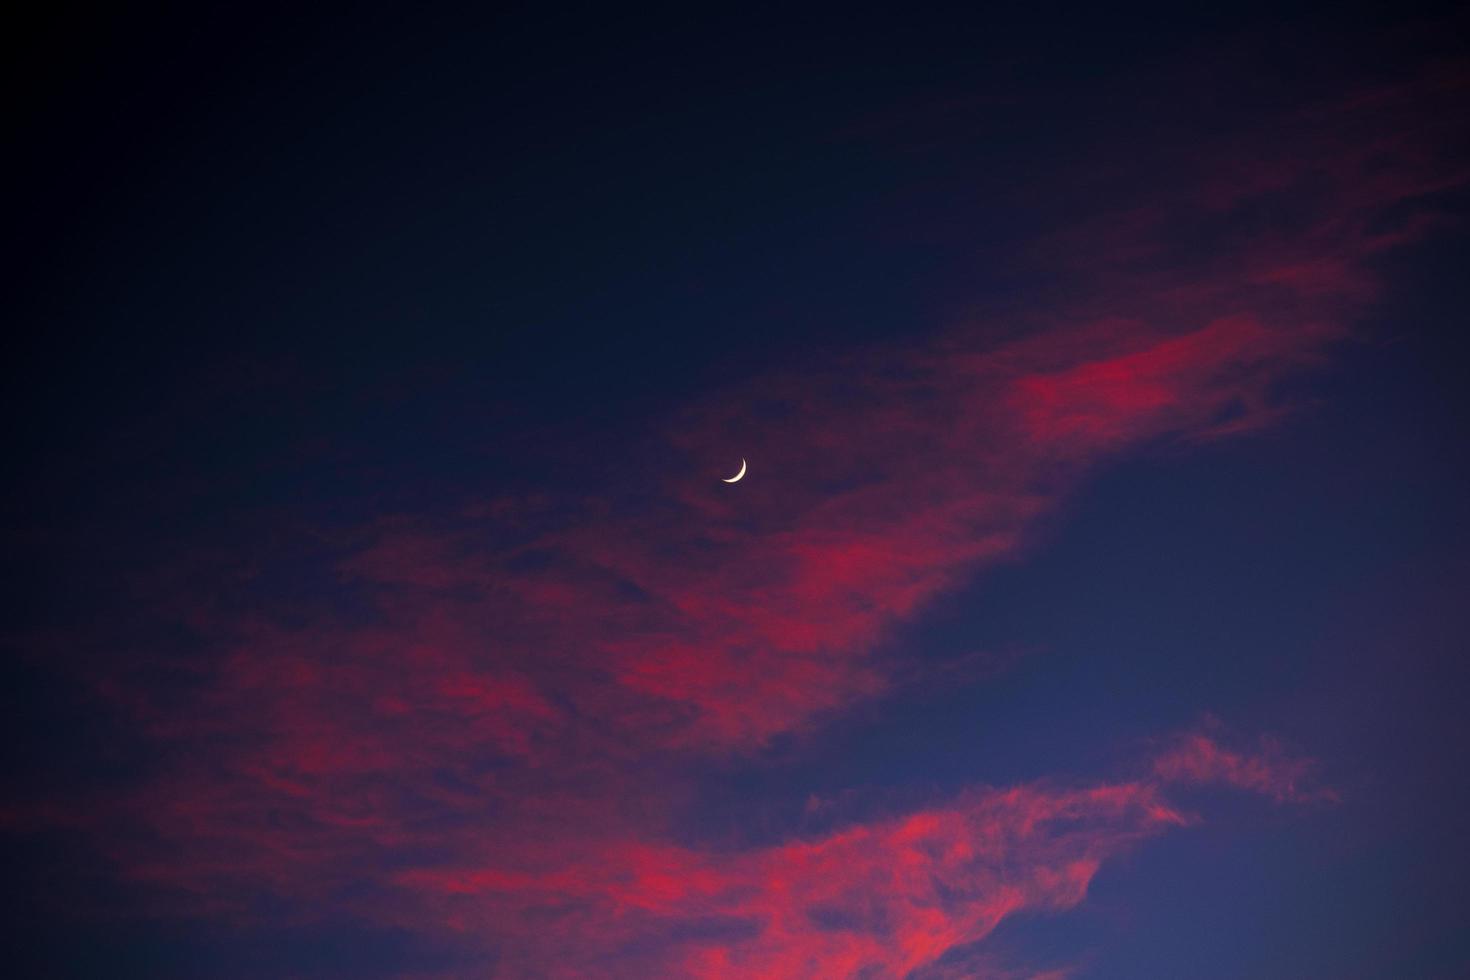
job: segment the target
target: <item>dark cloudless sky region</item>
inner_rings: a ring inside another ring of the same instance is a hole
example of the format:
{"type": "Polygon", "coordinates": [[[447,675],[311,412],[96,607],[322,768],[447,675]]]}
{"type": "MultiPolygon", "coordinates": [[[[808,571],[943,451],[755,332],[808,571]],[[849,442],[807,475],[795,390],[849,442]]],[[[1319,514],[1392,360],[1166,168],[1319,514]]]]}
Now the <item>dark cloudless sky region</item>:
{"type": "Polygon", "coordinates": [[[1470,24],[1451,7],[1130,9],[1112,7],[603,8],[210,5],[50,12],[8,37],[10,78],[3,668],[5,976],[56,978],[1436,978],[1468,977],[1470,519],[1467,360],[1470,24]]]}

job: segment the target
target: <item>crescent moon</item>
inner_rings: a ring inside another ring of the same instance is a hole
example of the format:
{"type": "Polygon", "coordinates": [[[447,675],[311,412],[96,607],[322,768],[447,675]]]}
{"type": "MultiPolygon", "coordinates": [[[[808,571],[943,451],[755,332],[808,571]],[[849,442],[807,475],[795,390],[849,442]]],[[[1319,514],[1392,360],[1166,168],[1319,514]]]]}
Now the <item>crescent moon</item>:
{"type": "Polygon", "coordinates": [[[739,481],[746,475],[747,469],[746,459],[742,458],[742,464],[739,471],[734,477],[726,479],[722,478],[722,482],[724,482],[732,484],[739,481]]]}

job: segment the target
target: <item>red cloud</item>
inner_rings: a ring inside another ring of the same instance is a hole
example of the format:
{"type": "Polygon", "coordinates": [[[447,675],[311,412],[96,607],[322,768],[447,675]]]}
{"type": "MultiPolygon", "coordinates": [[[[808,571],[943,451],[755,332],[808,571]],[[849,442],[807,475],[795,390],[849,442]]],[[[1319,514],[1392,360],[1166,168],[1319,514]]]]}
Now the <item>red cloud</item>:
{"type": "Polygon", "coordinates": [[[408,872],[399,879],[408,889],[445,895],[444,912],[469,929],[503,930],[506,922],[520,918],[526,931],[512,940],[528,976],[559,960],[550,948],[574,943],[583,959],[561,956],[559,968],[572,976],[640,941],[655,951],[637,966],[656,975],[802,977],[817,975],[903,975],[957,946],[981,940],[1005,917],[1022,911],[1068,908],[1081,900],[1101,861],[1130,842],[1181,821],[1148,787],[1130,784],[1069,792],[1025,789],[979,794],[956,805],[750,853],[719,855],[634,843],[610,846],[598,864],[568,880],[554,873],[509,875],[486,872],[408,872]],[[686,938],[693,924],[715,934],[712,939],[686,938]],[[540,920],[558,924],[531,929],[540,920]]]}
{"type": "MultiPolygon", "coordinates": [[[[1103,861],[1184,819],[1164,798],[1166,782],[1222,782],[1284,801],[1304,798],[1302,765],[1272,752],[1246,756],[1190,736],[1155,761],[1150,779],[1070,789],[975,790],[942,807],[732,854],[674,844],[694,765],[756,749],[882,692],[893,672],[892,631],[991,563],[1016,557],[1034,529],[1097,464],[1160,439],[1218,435],[1277,417],[1279,384],[1322,355],[1373,290],[1366,262],[1389,242],[1372,221],[1436,186],[1415,143],[1384,143],[1370,178],[1362,154],[1345,152],[1318,211],[1302,224],[1238,243],[1231,233],[1205,262],[1156,264],[1170,239],[1164,216],[1141,209],[1124,229],[1091,228],[1051,245],[1057,262],[1086,245],[1102,284],[1033,310],[1025,337],[1000,343],[980,329],[955,329],[922,345],[853,353],[819,369],[760,379],[689,409],[659,452],[678,461],[656,489],[593,500],[498,501],[452,519],[396,518],[358,529],[324,559],[339,588],[302,604],[204,603],[174,617],[193,626],[206,654],[175,664],[195,695],[182,701],[117,671],[102,689],[162,746],[157,771],[127,796],[98,807],[97,832],[126,874],[183,898],[173,907],[244,920],[261,894],[299,911],[318,904],[491,950],[507,973],[802,976],[908,972],[985,937],[1007,915],[1075,906],[1103,861]],[[728,456],[749,455],[752,474],[735,487],[717,481],[728,456]]],[[[1208,175],[1194,205],[1220,215],[1295,180],[1289,148],[1236,191],[1208,175]]]]}
{"type": "Polygon", "coordinates": [[[1189,783],[1219,783],[1268,796],[1280,801],[1337,800],[1335,792],[1312,783],[1313,766],[1310,760],[1290,757],[1274,740],[1262,739],[1257,754],[1244,754],[1225,749],[1204,734],[1191,734],[1178,738],[1173,747],[1154,761],[1154,773],[1166,781],[1189,783]]]}
{"type": "MultiPolygon", "coordinates": [[[[968,793],[949,805],[843,829],[822,837],[733,853],[707,852],[637,840],[612,840],[570,862],[544,857],[545,867],[519,857],[495,866],[405,870],[395,880],[459,931],[498,937],[504,975],[668,975],[714,977],[905,976],[989,935],[1001,921],[1016,914],[1067,909],[1081,902],[1101,864],[1141,840],[1189,821],[1165,799],[1160,782],[1138,781],[1071,789],[1035,785],[968,793]]],[[[1304,763],[1278,754],[1272,759],[1232,754],[1199,735],[1187,740],[1194,750],[1233,760],[1225,781],[1270,791],[1295,780],[1304,763]]],[[[1156,769],[1173,772],[1173,755],[1160,760],[1156,769]]]]}

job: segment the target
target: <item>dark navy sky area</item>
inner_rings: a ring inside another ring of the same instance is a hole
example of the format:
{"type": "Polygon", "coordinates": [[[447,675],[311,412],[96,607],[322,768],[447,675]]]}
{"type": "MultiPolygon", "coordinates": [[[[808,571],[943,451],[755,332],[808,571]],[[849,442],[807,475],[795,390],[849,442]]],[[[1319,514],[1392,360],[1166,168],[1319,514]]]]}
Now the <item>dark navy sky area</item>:
{"type": "Polygon", "coordinates": [[[500,12],[361,5],[333,12],[231,7],[140,13],[60,12],[14,41],[6,406],[3,806],[8,976],[153,978],[372,977],[1452,978],[1470,975],[1464,911],[1470,544],[1465,333],[1470,84],[1464,16],[1428,6],[1314,14],[1234,8],[1168,15],[1107,9],[500,12]]]}

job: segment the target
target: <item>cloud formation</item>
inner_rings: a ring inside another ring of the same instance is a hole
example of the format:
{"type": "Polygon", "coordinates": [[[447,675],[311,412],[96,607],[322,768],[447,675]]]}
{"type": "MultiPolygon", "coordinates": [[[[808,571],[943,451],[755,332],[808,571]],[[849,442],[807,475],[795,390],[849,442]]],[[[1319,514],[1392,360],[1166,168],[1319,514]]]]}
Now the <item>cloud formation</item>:
{"type": "MultiPolygon", "coordinates": [[[[1168,802],[1158,779],[1069,788],[1039,784],[972,791],[944,805],[839,829],[826,835],[732,853],[710,852],[638,840],[613,840],[571,862],[553,860],[549,866],[514,861],[488,866],[409,870],[397,875],[398,884],[431,902],[441,920],[468,934],[494,933],[502,938],[500,967],[508,975],[680,975],[710,977],[907,976],[981,941],[1009,916],[1067,909],[1082,901],[1101,864],[1138,842],[1192,819],[1168,802]]],[[[1189,741],[1195,752],[1214,751],[1271,786],[1288,779],[1301,760],[1249,758],[1227,753],[1201,735],[1189,741]]]]}
{"type": "Polygon", "coordinates": [[[936,333],[926,344],[855,351],[790,375],[755,378],[689,409],[653,441],[658,488],[480,502],[454,515],[394,515],[326,537],[313,561],[330,588],[293,602],[258,603],[199,590],[165,610],[199,640],[187,657],[145,666],[176,670],[187,695],[153,684],[143,670],[117,669],[98,681],[112,706],[161,747],[158,764],[130,791],[102,803],[94,833],[127,877],[156,887],[158,907],[245,923],[260,921],[263,896],[299,917],[321,904],[477,951],[506,975],[895,976],[944,965],[946,955],[981,941],[1007,916],[1074,907],[1105,860],[1188,819],[1168,798],[1170,785],[1218,782],[1286,803],[1321,798],[1305,763],[1271,747],[1242,753],[1201,734],[1185,735],[1149,763],[1147,777],[1066,787],[1045,782],[974,790],[932,807],[757,847],[723,850],[689,844],[680,825],[698,765],[749,755],[885,692],[901,657],[890,640],[934,600],[998,561],[1011,560],[1096,466],[1159,441],[1214,438],[1271,423],[1290,407],[1281,389],[1344,337],[1374,291],[1371,259],[1429,227],[1420,203],[1450,183],[1420,140],[1355,141],[1363,117],[1392,115],[1390,103],[1336,105],[1304,139],[1199,166],[1186,196],[1058,233],[1037,254],[1090,284],[1033,309],[1017,332],[967,325],[936,333]],[[1313,185],[1305,215],[1259,229],[1250,216],[1282,193],[1313,185]],[[1213,245],[1196,259],[1166,258],[1183,222],[1213,245]],[[730,446],[752,459],[751,476],[734,487],[718,482],[730,446]]]}

